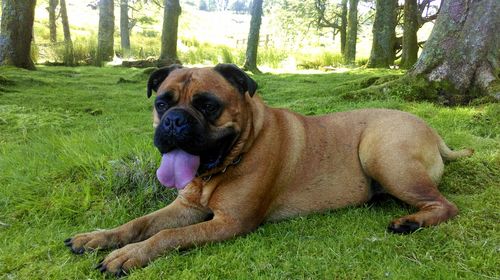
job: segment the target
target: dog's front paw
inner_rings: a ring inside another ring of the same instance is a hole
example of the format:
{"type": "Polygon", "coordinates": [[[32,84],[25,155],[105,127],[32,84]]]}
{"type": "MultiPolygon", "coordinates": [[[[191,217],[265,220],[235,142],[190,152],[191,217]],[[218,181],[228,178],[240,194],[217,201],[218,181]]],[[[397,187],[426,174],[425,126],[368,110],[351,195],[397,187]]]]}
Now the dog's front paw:
{"type": "Polygon", "coordinates": [[[114,247],[117,245],[115,241],[116,238],[113,238],[112,234],[109,233],[109,231],[96,231],[92,232],[79,234],[71,238],[64,240],[64,244],[69,247],[72,252],[76,254],[82,254],[86,251],[90,251],[114,247]]]}
{"type": "Polygon", "coordinates": [[[125,247],[116,250],[111,253],[102,261],[95,267],[102,273],[110,273],[115,275],[119,277],[126,275],[131,269],[143,267],[147,265],[155,256],[149,246],[144,242],[140,242],[127,245],[125,247]]]}

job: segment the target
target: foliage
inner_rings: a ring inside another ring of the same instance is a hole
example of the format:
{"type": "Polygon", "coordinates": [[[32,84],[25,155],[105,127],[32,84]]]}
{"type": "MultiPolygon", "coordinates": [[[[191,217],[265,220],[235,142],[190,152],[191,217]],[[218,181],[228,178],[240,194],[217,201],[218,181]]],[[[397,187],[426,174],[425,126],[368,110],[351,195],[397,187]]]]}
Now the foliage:
{"type": "MultiPolygon", "coordinates": [[[[415,211],[390,198],[360,206],[263,225],[256,232],[225,242],[203,246],[180,252],[171,252],[151,263],[147,268],[133,271],[128,279],[196,279],[200,278],[227,279],[298,279],[356,279],[375,278],[414,279],[415,275],[427,279],[498,279],[500,275],[499,240],[500,155],[498,148],[500,144],[500,104],[448,108],[421,101],[404,102],[401,93],[388,88],[367,98],[361,95],[349,96],[368,86],[392,80],[403,75],[401,71],[360,69],[342,73],[318,74],[269,74],[252,76],[258,82],[260,95],[272,106],[285,107],[307,115],[314,115],[367,107],[390,108],[411,112],[423,118],[441,134],[449,145],[455,148],[472,147],[477,151],[474,156],[447,164],[440,188],[444,195],[457,204],[461,211],[458,217],[442,225],[422,230],[407,236],[387,234],[384,227],[393,218],[415,211]]],[[[151,100],[146,99],[145,86],[148,75],[137,69],[81,67],[73,68],[39,66],[38,72],[1,67],[0,86],[9,91],[0,91],[0,224],[0,278],[13,279],[93,279],[102,277],[92,267],[109,252],[97,252],[75,257],[62,245],[62,240],[78,232],[112,227],[165,206],[175,196],[175,192],[160,187],[153,175],[159,163],[159,155],[152,144],[151,100]],[[121,78],[129,83],[117,83],[121,78]]]]}
{"type": "Polygon", "coordinates": [[[314,4],[315,0],[308,0],[304,1],[298,0],[280,0],[267,3],[268,7],[273,13],[277,15],[278,21],[281,26],[281,30],[286,33],[285,37],[289,38],[293,41],[300,41],[304,35],[309,33],[316,34],[318,33],[318,27],[315,22],[317,15],[314,4]]]}
{"type": "MultiPolygon", "coordinates": [[[[299,43],[304,37],[319,36],[325,33],[332,35],[327,35],[335,40],[335,36],[338,34],[341,23],[341,0],[280,0],[267,2],[267,7],[276,18],[281,28],[281,32],[286,33],[285,37],[290,38],[292,42],[299,43]]],[[[360,22],[368,22],[373,13],[370,7],[374,4],[370,1],[363,1],[363,8],[358,11],[358,18],[360,22]]],[[[363,28],[360,25],[360,30],[363,28]]]]}

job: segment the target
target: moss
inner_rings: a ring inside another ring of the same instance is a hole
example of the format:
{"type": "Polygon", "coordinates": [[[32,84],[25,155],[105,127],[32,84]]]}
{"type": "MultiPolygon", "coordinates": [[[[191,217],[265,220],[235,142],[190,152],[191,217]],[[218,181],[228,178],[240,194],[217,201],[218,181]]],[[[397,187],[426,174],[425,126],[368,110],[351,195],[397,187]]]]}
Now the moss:
{"type": "Polygon", "coordinates": [[[414,77],[406,75],[402,77],[398,75],[386,75],[382,76],[369,77],[362,79],[359,83],[361,89],[342,94],[342,99],[354,101],[371,100],[384,100],[392,98],[401,99],[405,101],[426,101],[447,106],[467,105],[465,104],[475,105],[498,102],[498,98],[493,95],[484,95],[483,91],[477,88],[473,88],[464,94],[457,90],[451,83],[446,81],[430,82],[421,76],[414,77]]]}
{"type": "MultiPolygon", "coordinates": [[[[495,81],[491,82],[491,83],[486,90],[487,94],[491,97],[495,99],[496,99],[497,103],[500,99],[500,79],[496,79],[495,81]]],[[[500,72],[499,74],[497,70],[496,77],[500,77],[500,72]]]]}
{"type": "Polygon", "coordinates": [[[15,82],[9,79],[4,76],[0,75],[0,93],[3,92],[10,92],[12,91],[5,86],[11,86],[16,84],[15,82]]]}
{"type": "Polygon", "coordinates": [[[13,85],[15,84],[15,82],[9,79],[4,76],[0,75],[0,86],[4,86],[13,85]]]}
{"type": "Polygon", "coordinates": [[[381,77],[370,77],[361,82],[362,89],[347,93],[342,96],[344,100],[354,100],[358,101],[365,100],[383,100],[393,98],[401,99],[407,101],[437,101],[437,92],[433,85],[429,86],[429,83],[423,79],[417,78],[411,78],[407,76],[388,75],[381,77]]]}

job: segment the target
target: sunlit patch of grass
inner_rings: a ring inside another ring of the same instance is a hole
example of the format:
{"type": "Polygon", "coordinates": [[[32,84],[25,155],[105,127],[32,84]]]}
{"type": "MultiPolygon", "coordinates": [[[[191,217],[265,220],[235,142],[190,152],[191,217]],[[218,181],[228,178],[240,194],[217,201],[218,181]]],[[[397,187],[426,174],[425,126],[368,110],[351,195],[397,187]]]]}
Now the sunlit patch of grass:
{"type": "MultiPolygon", "coordinates": [[[[166,254],[145,268],[132,272],[130,279],[196,278],[239,279],[257,278],[274,279],[292,278],[339,279],[382,278],[413,279],[416,275],[421,278],[466,279],[496,278],[500,275],[499,240],[500,155],[499,104],[448,108],[426,102],[409,102],[396,90],[387,89],[385,93],[362,96],[358,90],[400,77],[401,71],[357,69],[343,73],[315,74],[274,74],[252,75],[259,85],[259,93],[271,106],[288,108],[307,115],[323,114],[359,108],[390,108],[404,110],[420,116],[439,132],[450,146],[456,149],[470,147],[476,151],[472,157],[448,163],[439,189],[461,209],[458,217],[444,224],[406,236],[388,234],[384,230],[391,219],[413,212],[413,208],[393,199],[285,221],[262,225],[256,232],[229,241],[166,254]]],[[[113,227],[167,205],[175,196],[175,191],[161,187],[154,177],[160,156],[152,144],[151,100],[146,99],[145,84],[151,69],[38,67],[38,71],[27,71],[1,66],[0,102],[0,278],[27,279],[40,278],[63,279],[100,278],[99,272],[92,268],[108,252],[99,252],[74,257],[63,245],[61,241],[77,232],[113,227]]]]}

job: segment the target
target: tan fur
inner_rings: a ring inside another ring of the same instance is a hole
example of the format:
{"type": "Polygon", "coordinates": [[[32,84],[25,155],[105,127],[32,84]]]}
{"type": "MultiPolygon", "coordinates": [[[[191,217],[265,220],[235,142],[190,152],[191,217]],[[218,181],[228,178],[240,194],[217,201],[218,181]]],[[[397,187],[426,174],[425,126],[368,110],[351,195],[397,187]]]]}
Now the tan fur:
{"type": "MultiPolygon", "coordinates": [[[[387,192],[420,209],[417,213],[394,220],[391,225],[396,228],[408,222],[414,222],[421,226],[435,225],[457,215],[457,208],[437,191],[437,184],[443,172],[443,159],[451,159],[472,154],[470,150],[454,152],[449,149],[438,134],[417,117],[400,111],[379,109],[358,110],[321,116],[307,117],[286,110],[268,108],[257,95],[252,98],[247,94],[243,97],[219,74],[208,68],[175,70],[161,85],[159,92],[174,91],[180,106],[189,106],[190,100],[196,93],[209,91],[218,94],[227,104],[226,109],[214,128],[233,126],[240,132],[240,137],[221,168],[210,172],[214,176],[207,183],[199,177],[181,191],[177,199],[167,207],[111,230],[80,234],[71,239],[71,245],[73,250],[118,247],[124,246],[107,256],[99,268],[114,273],[142,266],[169,250],[224,240],[253,231],[261,222],[282,220],[289,217],[365,203],[372,197],[371,181],[376,179],[387,192]],[[241,154],[243,159],[237,166],[229,166],[224,174],[219,172],[241,154]],[[214,219],[205,221],[212,214],[214,219]]],[[[159,119],[155,115],[154,124],[158,125],[159,119]]]]}

